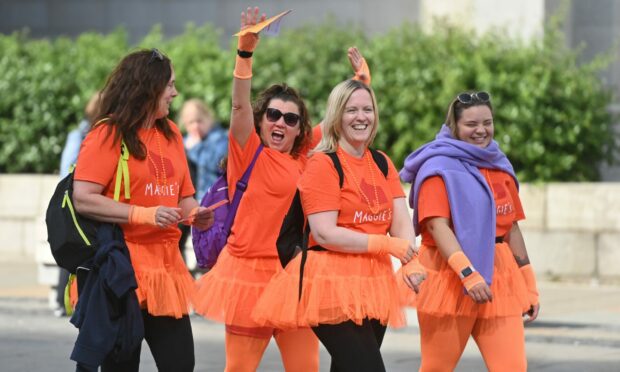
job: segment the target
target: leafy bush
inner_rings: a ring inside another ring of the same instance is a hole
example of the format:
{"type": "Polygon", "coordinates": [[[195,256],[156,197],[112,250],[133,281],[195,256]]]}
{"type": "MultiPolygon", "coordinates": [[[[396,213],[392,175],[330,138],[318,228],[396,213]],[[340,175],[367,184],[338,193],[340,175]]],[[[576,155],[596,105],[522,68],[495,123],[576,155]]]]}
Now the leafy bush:
{"type": "MultiPolygon", "coordinates": [[[[299,89],[306,101],[315,122],[319,121],[324,112],[326,99],[335,84],[352,75],[345,53],[348,46],[357,45],[368,59],[380,108],[381,128],[374,146],[387,150],[398,167],[412,150],[433,138],[444,119],[447,106],[457,93],[466,90],[486,90],[491,93],[495,111],[496,138],[513,163],[522,181],[574,181],[597,180],[599,176],[596,164],[611,160],[617,148],[611,129],[614,118],[606,111],[613,98],[596,75],[609,62],[606,55],[587,64],[577,64],[578,53],[567,49],[557,26],[550,27],[542,40],[524,45],[495,32],[476,37],[457,28],[443,26],[431,35],[412,25],[405,24],[384,35],[368,38],[357,28],[337,26],[329,20],[322,24],[305,26],[284,32],[278,38],[263,38],[255,55],[253,87],[255,93],[273,83],[284,82],[299,89]]],[[[92,92],[102,87],[105,78],[121,57],[137,47],[157,47],[171,57],[175,68],[179,96],[174,102],[171,116],[173,120],[184,99],[195,97],[203,98],[225,124],[230,118],[230,96],[235,47],[235,38],[221,47],[222,34],[210,26],[198,27],[190,25],[181,36],[164,39],[158,26],[136,46],[129,45],[126,33],[120,29],[108,35],[85,33],[76,39],[32,40],[24,33],[0,36],[0,65],[3,73],[0,80],[0,171],[49,173],[56,170],[66,134],[81,118],[84,105],[92,92]]]]}

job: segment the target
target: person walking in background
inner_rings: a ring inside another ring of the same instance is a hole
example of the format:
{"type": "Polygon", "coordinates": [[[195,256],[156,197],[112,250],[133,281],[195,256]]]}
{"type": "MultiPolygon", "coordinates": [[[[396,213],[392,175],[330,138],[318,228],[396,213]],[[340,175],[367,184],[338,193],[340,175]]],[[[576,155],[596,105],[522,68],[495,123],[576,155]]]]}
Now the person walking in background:
{"type": "Polygon", "coordinates": [[[296,326],[310,326],[332,357],[331,371],[385,371],[380,349],[388,321],[397,326],[404,326],[404,317],[400,309],[398,288],[392,265],[391,255],[402,262],[412,289],[416,290],[424,277],[424,271],[416,257],[415,238],[404,194],[397,171],[387,154],[368,149],[376,135],[379,124],[378,109],[373,90],[360,81],[348,80],[337,85],[330,94],[323,123],[323,138],[314,150],[298,183],[304,212],[307,216],[311,234],[304,272],[301,298],[298,297],[302,256],[298,255],[269,284],[252,315],[259,323],[286,328],[296,326]],[[343,171],[343,184],[333,162],[326,153],[335,153],[343,171]],[[384,163],[387,173],[378,165],[380,160],[384,163]]]}
{"type": "MultiPolygon", "coordinates": [[[[77,160],[81,144],[89,130],[96,112],[99,99],[100,99],[99,92],[95,92],[91,96],[84,109],[84,116],[76,128],[72,130],[68,133],[64,148],[61,154],[60,167],[60,178],[62,179],[66,177],[77,160]]],[[[65,292],[70,274],[67,270],[59,267],[59,276],[56,288],[56,307],[54,310],[54,314],[59,317],[67,315],[65,296],[65,292]]]]}
{"type": "Polygon", "coordinates": [[[412,183],[409,205],[413,208],[416,233],[423,235],[419,259],[428,272],[428,279],[421,285],[417,300],[417,309],[421,341],[421,371],[452,371],[457,364],[470,336],[474,338],[490,371],[525,371],[527,367],[525,348],[523,315],[528,323],[538,316],[539,304],[535,278],[518,221],[525,218],[518,193],[518,183],[511,164],[494,140],[494,116],[489,94],[485,92],[463,92],[450,103],[445,123],[434,140],[409,155],[401,172],[402,180],[412,183]]]}
{"type": "MultiPolygon", "coordinates": [[[[202,100],[193,98],[187,101],[182,106],[179,117],[179,124],[186,129],[186,134],[183,139],[192,181],[196,189],[196,200],[201,201],[207,190],[223,172],[221,164],[228,151],[228,133],[219,123],[215,121],[212,112],[202,100]]],[[[183,255],[186,243],[191,231],[190,227],[184,224],[179,224],[182,233],[179,243],[179,247],[183,255]]]]}
{"type": "MultiPolygon", "coordinates": [[[[175,85],[175,73],[170,59],[156,49],[136,51],[124,57],[108,78],[102,93],[102,98],[95,118],[97,122],[83,142],[76,167],[73,193],[75,208],[80,214],[99,221],[119,224],[122,228],[129,251],[138,286],[136,293],[142,312],[146,339],[159,371],[192,371],[194,367],[194,347],[191,324],[188,314],[195,289],[194,282],[183,261],[178,248],[180,234],[177,224],[183,219],[203,230],[213,224],[213,212],[199,206],[193,196],[195,191],[190,178],[181,134],[176,125],[167,118],[170,105],[177,93],[175,85]],[[122,192],[118,202],[113,199],[119,157],[121,153],[121,139],[129,150],[130,199],[122,192]]],[[[109,357],[103,362],[102,371],[135,371],[139,370],[140,352],[139,346],[128,361],[118,362],[109,357]]]]}

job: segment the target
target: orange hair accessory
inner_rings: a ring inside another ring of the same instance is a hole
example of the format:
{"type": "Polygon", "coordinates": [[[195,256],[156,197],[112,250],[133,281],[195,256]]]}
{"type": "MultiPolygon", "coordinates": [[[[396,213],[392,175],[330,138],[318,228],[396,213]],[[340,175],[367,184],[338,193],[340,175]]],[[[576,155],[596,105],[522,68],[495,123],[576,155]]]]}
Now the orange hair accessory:
{"type": "Polygon", "coordinates": [[[537,288],[536,280],[534,272],[532,266],[528,264],[521,267],[520,268],[521,273],[525,282],[528,292],[528,300],[532,306],[539,304],[539,294],[537,288]]]}
{"type": "Polygon", "coordinates": [[[143,207],[139,206],[131,205],[129,210],[128,221],[129,224],[146,224],[150,225],[157,226],[156,220],[155,218],[156,212],[159,207],[143,207]]]}
{"type": "Polygon", "coordinates": [[[377,234],[368,234],[368,242],[367,249],[368,253],[377,254],[389,254],[401,260],[404,260],[410,245],[409,240],[377,234]]]}

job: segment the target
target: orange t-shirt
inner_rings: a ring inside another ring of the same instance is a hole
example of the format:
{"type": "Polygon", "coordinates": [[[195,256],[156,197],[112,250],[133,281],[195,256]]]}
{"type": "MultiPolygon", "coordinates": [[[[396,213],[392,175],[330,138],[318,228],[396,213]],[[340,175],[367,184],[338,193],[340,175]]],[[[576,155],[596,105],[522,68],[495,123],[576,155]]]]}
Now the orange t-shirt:
{"type": "MultiPolygon", "coordinates": [[[[321,139],[321,130],[319,125],[313,129],[313,135],[312,143],[306,148],[302,150],[300,156],[296,159],[289,154],[264,147],[257,159],[248,182],[248,186],[240,202],[230,234],[227,241],[227,248],[232,255],[244,257],[277,257],[276,241],[283,221],[294,196],[298,180],[307,161],[306,154],[309,148],[315,145],[321,139]]],[[[240,179],[250,163],[261,142],[257,133],[253,131],[244,147],[239,144],[229,131],[229,155],[227,169],[227,176],[229,197],[231,201],[236,187],[236,182],[240,179]]]]}
{"type": "MultiPolygon", "coordinates": [[[[194,189],[190,178],[181,135],[176,124],[169,122],[175,137],[168,141],[163,134],[154,128],[138,130],[138,136],[147,148],[147,157],[142,161],[130,155],[128,162],[130,185],[130,200],[124,199],[124,190],[121,191],[120,202],[147,207],[160,206],[177,207],[180,199],[194,195],[194,189]]],[[[92,182],[104,186],[104,195],[113,199],[118,161],[120,154],[120,142],[114,143],[113,131],[108,136],[108,125],[101,125],[91,130],[82,143],[75,172],[75,180],[92,182]]],[[[164,229],[154,226],[121,224],[126,241],[144,244],[179,239],[180,231],[175,225],[164,229]]]]}
{"type": "MultiPolygon", "coordinates": [[[[487,169],[481,168],[480,170],[494,194],[496,209],[496,236],[503,236],[511,229],[514,222],[524,219],[525,217],[516,186],[513,178],[509,174],[499,170],[487,169]]],[[[436,246],[435,242],[431,234],[427,230],[423,220],[432,217],[440,217],[451,218],[450,206],[447,193],[443,179],[439,176],[433,176],[426,179],[420,188],[420,193],[418,201],[418,220],[421,226],[422,244],[429,246],[436,246]]]]}
{"type": "MultiPolygon", "coordinates": [[[[397,171],[389,157],[385,156],[388,162],[388,173],[386,178],[368,152],[361,158],[356,158],[343,151],[339,155],[344,173],[342,189],[340,187],[338,174],[331,159],[325,153],[316,153],[311,157],[301,178],[299,184],[303,208],[306,215],[328,211],[339,211],[337,225],[359,232],[368,233],[384,234],[388,232],[392,223],[393,205],[393,198],[405,197],[397,171]],[[375,209],[375,200],[378,200],[379,208],[375,209]],[[358,190],[361,189],[365,197],[358,190]]],[[[317,244],[311,236],[309,246],[317,244]]]]}

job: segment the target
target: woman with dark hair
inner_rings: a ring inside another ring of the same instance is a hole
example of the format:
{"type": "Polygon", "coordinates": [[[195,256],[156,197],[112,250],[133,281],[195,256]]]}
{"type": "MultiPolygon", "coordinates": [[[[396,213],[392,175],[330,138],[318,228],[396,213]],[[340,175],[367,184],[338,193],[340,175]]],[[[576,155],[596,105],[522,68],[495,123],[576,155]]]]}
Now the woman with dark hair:
{"type": "MultiPolygon", "coordinates": [[[[159,371],[192,371],[194,366],[194,349],[192,331],[188,313],[194,293],[194,282],[185,265],[178,248],[180,232],[176,224],[183,219],[203,230],[213,223],[213,213],[200,206],[193,197],[194,189],[190,179],[181,135],[176,125],[167,118],[170,104],[176,95],[175,74],[170,60],[156,49],[137,51],[126,56],[110,75],[102,92],[95,124],[83,142],[76,167],[73,195],[76,209],[80,214],[99,221],[119,224],[122,228],[138,286],[136,293],[142,312],[146,339],[159,371]],[[128,167],[131,189],[122,191],[117,203],[113,198],[117,176],[117,166],[121,151],[121,142],[125,143],[129,152],[128,167]]],[[[103,371],[138,371],[141,350],[138,346],[129,361],[117,362],[108,356],[102,366],[103,371]]]]}
{"type": "Polygon", "coordinates": [[[421,285],[416,303],[421,339],[421,371],[453,371],[471,335],[478,346],[489,371],[525,371],[527,366],[522,315],[527,323],[536,319],[539,311],[538,293],[534,276],[518,221],[525,218],[518,193],[518,183],[511,163],[494,140],[494,119],[490,96],[487,92],[464,92],[456,96],[449,106],[446,120],[435,139],[408,156],[401,174],[402,180],[412,183],[410,205],[414,211],[414,226],[417,234],[422,234],[420,261],[428,271],[428,279],[421,285]]]}
{"type": "MultiPolygon", "coordinates": [[[[282,222],[294,196],[298,180],[305,165],[309,148],[321,135],[321,126],[312,129],[307,108],[297,91],[285,84],[275,84],[260,93],[252,106],[251,97],[252,56],[258,41],[257,33],[246,33],[239,37],[233,84],[232,107],[229,135],[229,155],[227,164],[228,190],[230,197],[234,194],[236,181],[240,179],[262,143],[264,147],[257,157],[246,191],[240,202],[230,235],[214,267],[199,280],[196,312],[208,318],[222,322],[226,325],[226,371],[255,371],[270,340],[273,336],[280,350],[285,371],[318,371],[318,340],[309,328],[296,328],[284,330],[261,326],[252,320],[251,312],[271,278],[282,269],[276,248],[276,241],[282,222]]],[[[241,16],[241,30],[246,29],[264,20],[266,16],[259,17],[258,8],[249,8],[241,16]]],[[[349,52],[352,66],[361,66],[361,55],[355,50],[349,52]]]]}

